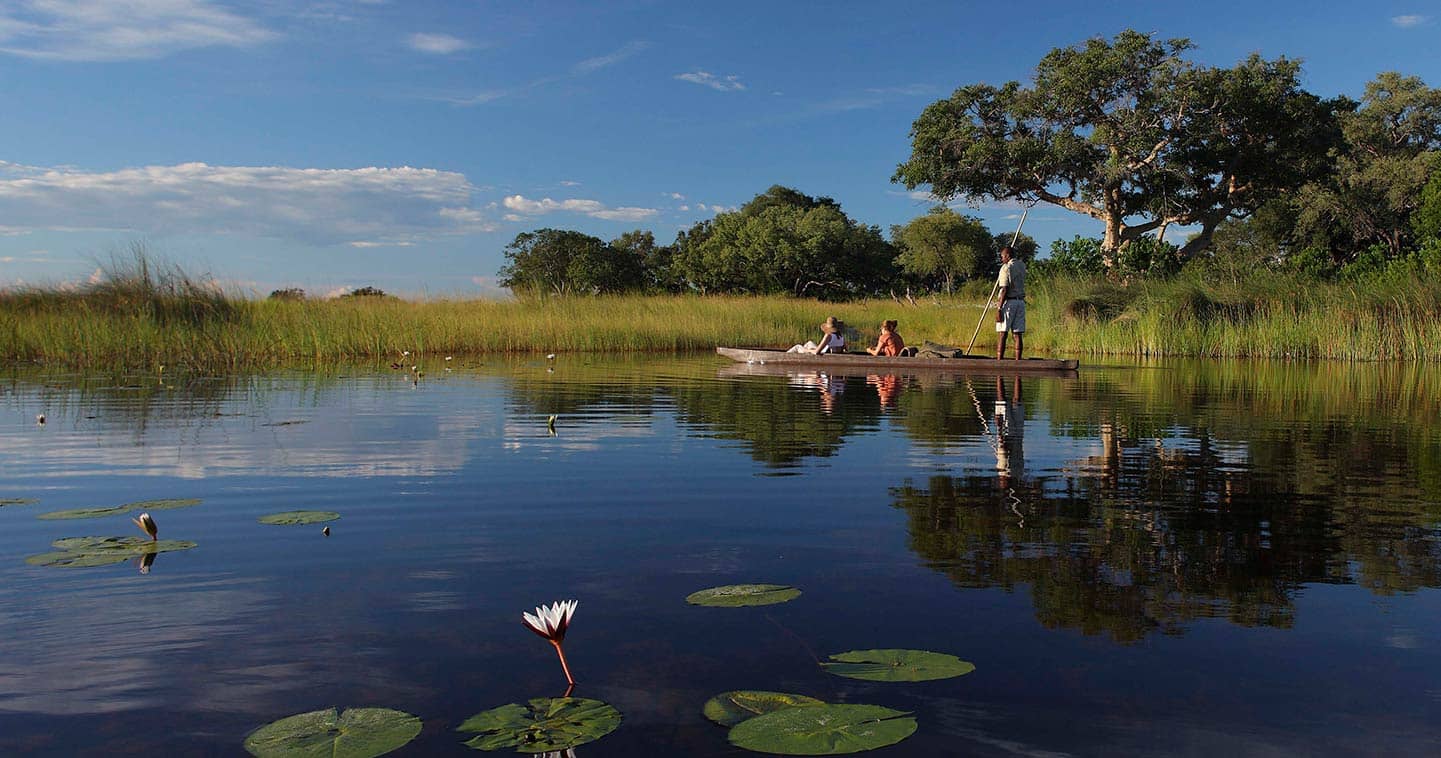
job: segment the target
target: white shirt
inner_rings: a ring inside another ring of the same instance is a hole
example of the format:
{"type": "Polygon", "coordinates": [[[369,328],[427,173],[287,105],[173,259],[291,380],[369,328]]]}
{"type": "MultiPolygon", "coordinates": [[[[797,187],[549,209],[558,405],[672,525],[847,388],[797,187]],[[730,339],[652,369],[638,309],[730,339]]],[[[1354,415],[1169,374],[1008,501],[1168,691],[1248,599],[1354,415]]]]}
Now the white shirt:
{"type": "Polygon", "coordinates": [[[1002,265],[997,280],[999,288],[1005,290],[1007,299],[1025,299],[1025,289],[1024,289],[1026,273],[1024,262],[1017,258],[1013,258],[1008,262],[1002,265]]]}

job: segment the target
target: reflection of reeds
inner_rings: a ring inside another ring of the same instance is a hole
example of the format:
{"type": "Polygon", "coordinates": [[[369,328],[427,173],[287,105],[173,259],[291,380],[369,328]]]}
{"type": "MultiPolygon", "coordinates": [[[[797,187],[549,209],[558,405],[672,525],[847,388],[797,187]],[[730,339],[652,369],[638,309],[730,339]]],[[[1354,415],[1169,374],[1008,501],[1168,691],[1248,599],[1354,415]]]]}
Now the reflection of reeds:
{"type": "MultiPolygon", "coordinates": [[[[0,357],[83,367],[147,368],[166,363],[185,369],[253,368],[359,359],[390,361],[405,348],[423,354],[707,351],[717,345],[789,346],[819,336],[815,324],[829,313],[852,324],[874,324],[885,318],[902,318],[908,342],[964,343],[983,297],[966,288],[952,298],[925,298],[910,306],[886,298],[837,304],[781,297],[709,296],[628,296],[408,301],[393,297],[326,300],[246,300],[146,258],[141,250],[133,258],[108,268],[97,282],[74,290],[32,289],[0,292],[0,357]]],[[[1441,276],[1380,279],[1363,284],[1326,284],[1287,275],[1262,273],[1243,283],[1203,280],[1193,275],[1121,286],[1096,280],[1035,277],[1031,284],[1028,347],[1038,354],[1113,354],[1441,360],[1441,276]]],[[[987,333],[975,350],[984,355],[993,350],[987,333]]],[[[874,330],[858,334],[857,345],[873,342],[874,330]]],[[[407,355],[402,368],[417,363],[407,355]]]]}

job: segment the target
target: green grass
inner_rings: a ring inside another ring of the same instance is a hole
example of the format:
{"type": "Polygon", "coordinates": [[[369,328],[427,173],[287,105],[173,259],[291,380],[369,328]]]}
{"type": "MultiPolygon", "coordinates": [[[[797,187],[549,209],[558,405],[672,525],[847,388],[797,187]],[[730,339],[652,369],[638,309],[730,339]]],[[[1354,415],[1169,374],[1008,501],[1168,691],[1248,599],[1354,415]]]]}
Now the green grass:
{"type": "Polygon", "coordinates": [[[1244,282],[1210,281],[1191,275],[1163,281],[1145,281],[1124,287],[1100,281],[1059,278],[1037,283],[1028,320],[1040,346],[1053,351],[1084,354],[1304,359],[1441,361],[1441,275],[1376,277],[1359,283],[1327,283],[1296,275],[1260,272],[1244,282]]]}
{"type": "MultiPolygon", "coordinates": [[[[905,303],[887,299],[838,304],[781,297],[703,296],[628,296],[490,300],[407,300],[374,297],[331,300],[249,300],[226,294],[171,269],[138,260],[113,269],[97,283],[74,291],[33,289],[0,293],[0,357],[6,360],[103,369],[151,368],[160,365],[216,370],[366,360],[387,363],[408,349],[419,363],[465,353],[707,351],[718,345],[786,346],[821,336],[817,325],[832,313],[853,327],[853,350],[871,343],[883,318],[897,318],[907,342],[933,341],[965,346],[976,327],[986,290],[979,283],[950,298],[924,298],[905,303]]],[[[1359,284],[1326,284],[1290,276],[1263,273],[1249,282],[1207,282],[1191,277],[1123,286],[1096,280],[1057,278],[1032,281],[1027,349],[1032,354],[1119,355],[1433,361],[1441,359],[1441,276],[1396,277],[1359,284]]],[[[993,321],[984,319],[975,352],[994,351],[993,321]]]]}

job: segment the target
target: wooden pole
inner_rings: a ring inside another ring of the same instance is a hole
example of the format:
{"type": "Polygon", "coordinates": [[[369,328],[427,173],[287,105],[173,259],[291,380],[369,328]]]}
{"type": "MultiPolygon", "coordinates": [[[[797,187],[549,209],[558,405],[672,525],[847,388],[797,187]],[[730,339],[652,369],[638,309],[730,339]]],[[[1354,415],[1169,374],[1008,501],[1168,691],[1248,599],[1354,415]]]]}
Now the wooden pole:
{"type": "MultiPolygon", "coordinates": [[[[996,283],[995,283],[981,314],[972,337],[966,349],[964,354],[968,356],[973,347],[979,333],[981,326],[999,287],[999,276],[996,283]]],[[[1019,234],[1029,211],[1029,206],[1023,210],[1023,214],[1014,233],[1010,245],[1013,247],[1018,239],[1019,234]]]]}

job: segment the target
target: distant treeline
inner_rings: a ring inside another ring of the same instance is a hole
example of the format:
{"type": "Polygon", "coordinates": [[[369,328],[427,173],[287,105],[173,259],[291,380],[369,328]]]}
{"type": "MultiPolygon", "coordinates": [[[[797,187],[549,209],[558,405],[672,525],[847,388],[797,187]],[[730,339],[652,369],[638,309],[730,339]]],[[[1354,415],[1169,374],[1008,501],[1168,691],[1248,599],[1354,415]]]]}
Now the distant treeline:
{"type": "MultiPolygon", "coordinates": [[[[925,109],[911,129],[912,153],[892,178],[910,188],[926,187],[941,201],[1045,203],[1101,221],[1103,236],[1055,242],[1044,270],[1125,278],[1170,276],[1189,266],[1208,272],[1263,268],[1350,280],[1391,270],[1441,267],[1441,93],[1416,77],[1386,71],[1367,84],[1362,99],[1317,96],[1300,86],[1300,61],[1253,55],[1229,68],[1204,66],[1184,58],[1192,43],[1128,31],[1049,52],[1038,63],[1031,83],[969,84],[925,109]],[[1167,241],[1172,226],[1189,230],[1186,239],[1167,241]]],[[[547,228],[519,235],[507,248],[502,283],[518,292],[595,293],[623,291],[782,294],[840,298],[913,289],[947,292],[963,281],[992,275],[1002,230],[987,230],[980,220],[940,207],[882,236],[880,229],[850,219],[835,201],[777,185],[740,208],[682,231],[671,245],[658,244],[651,232],[633,231],[609,242],[577,232],[547,228]]],[[[1034,256],[1035,242],[1023,236],[1022,257],[1034,256]]]]}
{"type": "MultiPolygon", "coordinates": [[[[679,233],[672,244],[659,244],[650,231],[631,231],[609,242],[577,231],[546,228],[521,234],[505,249],[506,265],[501,269],[502,285],[518,293],[593,294],[629,292],[727,294],[785,294],[831,298],[842,298],[914,288],[947,290],[967,278],[993,275],[998,265],[996,254],[1011,236],[994,234],[978,220],[941,208],[893,231],[888,241],[878,227],[861,224],[847,216],[836,201],[827,197],[816,198],[776,185],[733,212],[723,213],[679,233]]],[[[1016,246],[1027,257],[1034,256],[1036,242],[1022,235],[1016,246]]]]}

